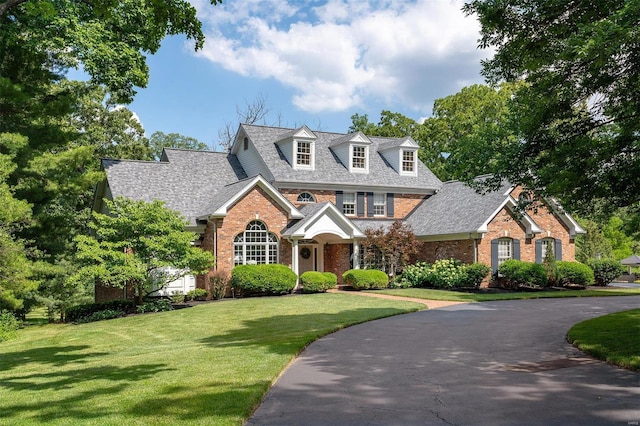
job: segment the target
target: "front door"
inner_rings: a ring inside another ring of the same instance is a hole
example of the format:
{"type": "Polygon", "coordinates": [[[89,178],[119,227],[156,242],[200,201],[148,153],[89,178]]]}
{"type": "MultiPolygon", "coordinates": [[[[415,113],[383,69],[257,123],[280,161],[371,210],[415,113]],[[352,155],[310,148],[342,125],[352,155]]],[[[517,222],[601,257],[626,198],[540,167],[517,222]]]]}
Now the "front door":
{"type": "Polygon", "coordinates": [[[299,275],[307,271],[312,271],[316,270],[316,262],[315,264],[316,256],[316,249],[315,245],[300,245],[299,250],[299,275]]]}

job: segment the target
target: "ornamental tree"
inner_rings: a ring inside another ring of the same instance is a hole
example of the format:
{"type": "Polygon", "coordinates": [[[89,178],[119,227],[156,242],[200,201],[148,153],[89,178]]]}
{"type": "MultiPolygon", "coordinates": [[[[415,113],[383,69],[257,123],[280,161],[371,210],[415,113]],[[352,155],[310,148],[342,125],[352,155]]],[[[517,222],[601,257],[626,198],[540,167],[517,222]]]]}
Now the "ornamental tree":
{"type": "Polygon", "coordinates": [[[401,269],[409,263],[412,255],[418,254],[419,244],[410,226],[399,221],[395,221],[386,231],[382,226],[377,229],[369,229],[365,230],[366,239],[361,242],[361,246],[363,251],[364,266],[370,265],[377,269],[385,270],[391,276],[396,275],[401,269]]]}
{"type": "Polygon", "coordinates": [[[213,254],[191,245],[198,235],[185,230],[186,221],[176,212],[165,207],[163,202],[156,200],[150,203],[119,197],[112,201],[105,200],[109,214],[93,212],[94,222],[89,225],[96,234],[89,236],[84,235],[76,237],[77,249],[76,257],[81,266],[72,280],[95,280],[100,283],[122,288],[128,285],[133,286],[137,297],[137,303],[141,303],[145,296],[188,274],[199,274],[207,272],[213,265],[213,254]]]}

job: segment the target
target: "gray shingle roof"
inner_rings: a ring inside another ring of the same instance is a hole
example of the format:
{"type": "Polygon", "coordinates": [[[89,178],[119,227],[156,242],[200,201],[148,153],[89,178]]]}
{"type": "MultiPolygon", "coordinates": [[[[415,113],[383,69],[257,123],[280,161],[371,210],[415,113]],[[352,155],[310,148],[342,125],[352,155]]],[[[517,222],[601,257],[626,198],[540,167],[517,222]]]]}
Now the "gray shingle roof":
{"type": "Polygon", "coordinates": [[[315,213],[322,209],[328,202],[321,203],[312,203],[304,205],[298,209],[306,218],[296,221],[290,222],[282,233],[282,236],[288,236],[292,235],[297,231],[303,226],[305,225],[307,221],[311,219],[315,213]]]}
{"type": "Polygon", "coordinates": [[[167,207],[179,212],[193,225],[197,216],[207,213],[207,208],[213,201],[218,199],[217,194],[223,192],[227,186],[247,177],[235,156],[216,152],[166,149],[165,153],[170,162],[155,162],[106,159],[102,161],[113,197],[121,196],[133,199],[146,201],[161,200],[165,202],[167,207]]]}
{"type": "Polygon", "coordinates": [[[291,129],[243,124],[241,128],[245,132],[256,148],[274,177],[276,182],[291,182],[345,185],[373,187],[387,187],[411,190],[421,193],[427,190],[437,190],[442,186],[442,182],[422,163],[418,162],[417,176],[401,176],[387,163],[378,151],[379,145],[396,139],[391,138],[369,137],[372,142],[369,149],[370,155],[369,174],[356,174],[349,172],[348,165],[343,165],[329,147],[337,141],[345,138],[345,134],[314,131],[317,138],[315,142],[315,170],[295,170],[288,162],[275,143],[291,135],[291,129]]]}
{"type": "Polygon", "coordinates": [[[458,181],[445,182],[440,191],[424,201],[417,207],[407,219],[406,223],[410,225],[417,236],[440,235],[476,232],[506,200],[508,196],[507,192],[512,185],[505,182],[499,190],[482,195],[463,183],[458,181]]]}

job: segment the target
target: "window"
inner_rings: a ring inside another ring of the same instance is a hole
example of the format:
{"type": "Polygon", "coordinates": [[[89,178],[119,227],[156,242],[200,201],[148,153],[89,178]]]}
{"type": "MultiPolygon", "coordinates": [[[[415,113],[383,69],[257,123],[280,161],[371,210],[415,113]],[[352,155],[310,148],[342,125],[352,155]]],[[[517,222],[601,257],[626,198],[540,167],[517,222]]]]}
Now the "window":
{"type": "Polygon", "coordinates": [[[301,203],[314,203],[315,201],[315,199],[313,195],[307,192],[304,192],[298,195],[297,201],[301,203]]]}
{"type": "Polygon", "coordinates": [[[304,142],[298,141],[296,145],[297,146],[296,159],[296,165],[301,166],[312,166],[311,157],[311,142],[304,142]]]}
{"type": "Polygon", "coordinates": [[[236,236],[234,242],[234,265],[253,264],[267,264],[278,263],[278,259],[279,245],[277,237],[272,233],[268,231],[265,224],[257,220],[249,223],[244,231],[236,236]]]}
{"type": "Polygon", "coordinates": [[[509,238],[501,238],[498,243],[498,265],[502,264],[505,261],[513,258],[513,240],[509,238]]]}
{"type": "Polygon", "coordinates": [[[544,260],[547,254],[547,252],[550,252],[555,259],[554,248],[555,239],[551,238],[545,238],[540,241],[542,241],[541,246],[541,261],[544,262],[544,260]]]}
{"type": "Polygon", "coordinates": [[[248,137],[244,137],[243,142],[243,150],[247,150],[248,148],[248,137]]]}
{"type": "Polygon", "coordinates": [[[381,194],[375,193],[373,199],[373,212],[374,216],[385,216],[386,214],[386,194],[381,194]]]}
{"type": "Polygon", "coordinates": [[[355,215],[356,211],[355,209],[356,203],[356,198],[355,193],[344,193],[343,196],[343,201],[342,208],[343,214],[348,215],[355,215]]]}
{"type": "Polygon", "coordinates": [[[366,147],[360,146],[352,146],[352,169],[359,169],[364,170],[367,168],[366,157],[366,147]]]}
{"type": "Polygon", "coordinates": [[[360,253],[360,267],[363,269],[375,269],[387,272],[389,266],[381,250],[377,246],[373,245],[369,245],[369,246],[361,248],[360,253]]]}
{"type": "Polygon", "coordinates": [[[409,173],[414,173],[415,169],[415,152],[413,151],[409,151],[403,150],[402,153],[402,172],[409,173]]]}

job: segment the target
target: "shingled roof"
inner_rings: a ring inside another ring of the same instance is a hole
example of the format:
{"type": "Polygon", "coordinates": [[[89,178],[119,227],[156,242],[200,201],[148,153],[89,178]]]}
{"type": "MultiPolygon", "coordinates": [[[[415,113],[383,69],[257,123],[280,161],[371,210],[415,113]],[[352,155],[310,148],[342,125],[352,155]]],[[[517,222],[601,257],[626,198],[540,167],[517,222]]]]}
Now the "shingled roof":
{"type": "Polygon", "coordinates": [[[351,173],[346,165],[342,164],[329,147],[339,141],[344,141],[345,134],[316,131],[312,132],[318,137],[315,141],[315,170],[295,170],[275,143],[291,136],[291,129],[275,127],[240,124],[240,131],[244,132],[254,145],[275,180],[275,184],[286,182],[298,182],[302,184],[314,183],[328,185],[342,185],[365,186],[371,189],[377,187],[410,190],[415,193],[426,193],[437,190],[441,187],[442,183],[422,162],[418,161],[417,176],[407,176],[401,175],[392,168],[378,151],[379,145],[398,140],[394,138],[368,137],[371,141],[369,149],[369,173],[351,173]]]}

